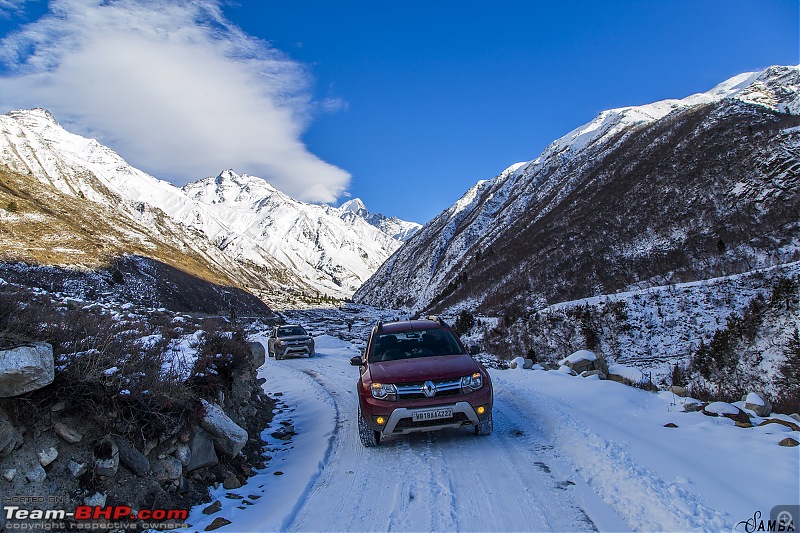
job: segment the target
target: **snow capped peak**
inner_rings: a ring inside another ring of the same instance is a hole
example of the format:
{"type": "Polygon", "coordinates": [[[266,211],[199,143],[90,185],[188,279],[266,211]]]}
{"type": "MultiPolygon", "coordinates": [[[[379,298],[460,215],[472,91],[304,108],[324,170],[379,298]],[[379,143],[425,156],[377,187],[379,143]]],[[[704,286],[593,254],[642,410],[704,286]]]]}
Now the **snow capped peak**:
{"type": "Polygon", "coordinates": [[[343,203],[338,209],[343,212],[351,212],[357,215],[364,217],[370,214],[369,212],[361,199],[356,198],[343,203]]]}
{"type": "Polygon", "coordinates": [[[24,123],[41,123],[42,121],[47,122],[60,127],[59,123],[57,122],[55,118],[49,110],[42,108],[35,108],[28,110],[15,110],[9,111],[6,115],[24,123]]]}

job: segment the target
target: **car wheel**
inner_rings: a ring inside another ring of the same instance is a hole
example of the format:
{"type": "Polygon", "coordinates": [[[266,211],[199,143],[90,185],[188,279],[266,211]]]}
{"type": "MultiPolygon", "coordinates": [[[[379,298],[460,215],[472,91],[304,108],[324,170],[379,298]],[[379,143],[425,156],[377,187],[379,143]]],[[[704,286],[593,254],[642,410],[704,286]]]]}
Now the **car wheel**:
{"type": "Polygon", "coordinates": [[[492,414],[490,413],[486,418],[475,425],[475,431],[476,435],[482,436],[486,436],[491,434],[493,430],[492,414]]]}
{"type": "Polygon", "coordinates": [[[315,352],[314,351],[310,351],[308,356],[309,358],[313,358],[315,356],[315,352]]]}
{"type": "Polygon", "coordinates": [[[267,348],[268,357],[274,357],[274,355],[272,349],[269,348],[269,344],[267,348]]]}
{"type": "Polygon", "coordinates": [[[380,432],[372,430],[367,424],[362,415],[361,409],[359,404],[358,415],[358,430],[360,439],[364,447],[374,447],[379,444],[381,435],[380,432]]]}
{"type": "Polygon", "coordinates": [[[284,358],[284,356],[280,355],[276,352],[275,353],[275,358],[276,360],[280,360],[284,358]]]}

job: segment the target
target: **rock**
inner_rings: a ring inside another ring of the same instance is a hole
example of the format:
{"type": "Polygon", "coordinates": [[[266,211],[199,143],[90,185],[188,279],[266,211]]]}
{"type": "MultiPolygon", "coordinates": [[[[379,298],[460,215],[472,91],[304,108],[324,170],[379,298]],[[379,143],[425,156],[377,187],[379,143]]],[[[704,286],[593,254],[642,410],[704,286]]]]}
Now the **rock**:
{"type": "Polygon", "coordinates": [[[221,500],[216,500],[216,501],[202,510],[202,514],[209,515],[214,514],[218,512],[222,509],[222,505],[220,501],[221,500]]]}
{"type": "Polygon", "coordinates": [[[183,470],[183,466],[179,460],[171,456],[168,456],[163,459],[159,459],[152,464],[152,468],[153,474],[158,481],[176,481],[181,477],[183,470]]]}
{"type": "Polygon", "coordinates": [[[32,469],[28,470],[25,474],[26,479],[31,483],[38,483],[42,482],[46,479],[47,475],[45,469],[40,465],[35,465],[32,469]]]}
{"type": "Polygon", "coordinates": [[[201,426],[209,435],[213,441],[217,451],[230,458],[236,457],[246,443],[248,438],[247,431],[240,427],[223,412],[222,409],[204,400],[201,400],[204,410],[204,414],[200,421],[201,426]]]}
{"type": "Polygon", "coordinates": [[[79,463],[73,460],[69,460],[67,463],[67,467],[74,478],[78,478],[84,474],[88,471],[88,465],[85,463],[79,463]]]}
{"type": "Polygon", "coordinates": [[[509,362],[509,368],[512,369],[522,369],[524,364],[524,358],[522,357],[516,357],[509,362]]]}
{"type": "Polygon", "coordinates": [[[799,445],[800,443],[796,440],[792,438],[788,437],[780,441],[779,444],[780,446],[789,447],[795,447],[799,445]]]}
{"type": "Polygon", "coordinates": [[[154,439],[150,439],[145,442],[144,448],[142,453],[146,456],[149,456],[151,452],[155,449],[158,444],[158,441],[154,439]]]}
{"type": "Polygon", "coordinates": [[[74,444],[80,442],[83,438],[82,434],[72,427],[65,424],[61,422],[55,422],[53,427],[56,434],[66,442],[70,444],[74,444]]]}
{"type": "Polygon", "coordinates": [[[191,491],[191,486],[188,480],[184,476],[180,476],[177,482],[177,488],[179,493],[185,494],[191,491]]]}
{"type": "Polygon", "coordinates": [[[769,424],[779,424],[787,427],[794,431],[800,431],[800,425],[795,424],[781,419],[772,418],[765,420],[758,425],[763,426],[769,424]]]}
{"type": "Polygon", "coordinates": [[[266,354],[265,349],[262,343],[258,342],[248,342],[251,351],[253,364],[256,369],[264,365],[266,361],[266,354]]]}
{"type": "Polygon", "coordinates": [[[752,423],[748,422],[746,422],[736,421],[735,424],[736,427],[747,428],[751,428],[753,427],[752,423]]]}
{"type": "Polygon", "coordinates": [[[598,376],[599,379],[603,380],[607,379],[605,374],[602,371],[598,370],[589,370],[582,372],[580,375],[585,378],[593,376],[598,376]]]}
{"type": "Polygon", "coordinates": [[[22,435],[10,422],[2,411],[0,411],[0,458],[4,457],[8,455],[18,448],[24,443],[24,439],[22,435]]]}
{"type": "Polygon", "coordinates": [[[601,370],[606,375],[608,371],[607,368],[604,364],[602,365],[598,362],[598,358],[595,353],[588,350],[579,350],[559,362],[560,365],[568,366],[578,374],[579,374],[585,371],[596,370],[601,370]]]}
{"type": "Polygon", "coordinates": [[[743,423],[751,423],[749,416],[743,411],[734,405],[724,402],[713,402],[708,404],[703,408],[702,413],[708,416],[720,416],[732,419],[732,420],[743,423]]]}
{"type": "Polygon", "coordinates": [[[772,406],[763,393],[750,392],[742,399],[745,403],[744,408],[753,411],[758,417],[765,417],[770,415],[772,411],[772,406]]]}
{"type": "Polygon", "coordinates": [[[578,376],[577,372],[570,367],[565,365],[561,365],[557,370],[557,372],[567,374],[573,376],[578,376]]]}
{"type": "Polygon", "coordinates": [[[16,472],[17,472],[16,468],[12,468],[4,471],[2,475],[4,479],[5,479],[10,482],[13,481],[16,476],[16,472]]]}
{"type": "Polygon", "coordinates": [[[218,464],[219,460],[214,447],[214,443],[205,431],[199,427],[193,427],[189,443],[190,455],[190,459],[186,468],[188,472],[218,464]]]}
{"type": "Polygon", "coordinates": [[[112,438],[108,436],[100,440],[94,451],[95,456],[94,471],[95,475],[111,477],[116,475],[119,465],[119,451],[118,447],[112,438]]]}
{"type": "Polygon", "coordinates": [[[52,345],[41,342],[35,342],[28,345],[22,346],[7,350],[0,350],[0,397],[12,397],[43,388],[54,381],[54,363],[52,345]]]}
{"type": "Polygon", "coordinates": [[[532,369],[534,362],[533,360],[529,359],[524,359],[523,365],[523,369],[532,369]]]}
{"type": "Polygon", "coordinates": [[[226,519],[222,517],[216,517],[212,523],[205,528],[205,531],[211,531],[232,523],[231,521],[226,519]]]}
{"type": "Polygon", "coordinates": [[[144,454],[139,451],[126,439],[122,437],[114,437],[114,441],[118,448],[119,452],[119,459],[123,465],[136,475],[143,478],[150,470],[151,466],[149,459],[144,454]]]}
{"type": "Polygon", "coordinates": [[[58,402],[51,406],[50,409],[51,412],[56,413],[62,411],[66,408],[66,403],[63,401],[58,401],[58,402]]]}
{"type": "Polygon", "coordinates": [[[798,422],[800,423],[800,414],[796,413],[795,413],[788,415],[788,416],[794,419],[798,422]]]}
{"type": "Polygon", "coordinates": [[[37,454],[38,459],[42,467],[45,467],[51,464],[58,456],[58,450],[54,447],[50,447],[49,449],[40,451],[37,454]]]}
{"type": "Polygon", "coordinates": [[[679,397],[685,397],[689,396],[687,391],[684,387],[678,386],[672,385],[674,386],[670,386],[667,390],[672,393],[679,397]]]}
{"type": "Polygon", "coordinates": [[[223,486],[226,490],[230,490],[239,488],[243,485],[236,475],[232,475],[224,479],[223,486]]]}
{"type": "Polygon", "coordinates": [[[672,422],[665,424],[664,427],[669,428],[678,428],[678,426],[674,423],[670,423],[672,422]]]}
{"type": "Polygon", "coordinates": [[[692,402],[693,403],[688,403],[684,405],[684,412],[695,412],[702,411],[705,407],[708,404],[704,403],[700,403],[692,402]]]}
{"type": "Polygon", "coordinates": [[[84,504],[88,506],[99,507],[105,507],[107,499],[107,495],[103,494],[99,492],[95,492],[93,495],[89,496],[84,499],[84,504]]]}
{"type": "Polygon", "coordinates": [[[184,444],[179,444],[176,449],[173,455],[185,466],[188,466],[191,461],[191,449],[188,445],[184,444]]]}

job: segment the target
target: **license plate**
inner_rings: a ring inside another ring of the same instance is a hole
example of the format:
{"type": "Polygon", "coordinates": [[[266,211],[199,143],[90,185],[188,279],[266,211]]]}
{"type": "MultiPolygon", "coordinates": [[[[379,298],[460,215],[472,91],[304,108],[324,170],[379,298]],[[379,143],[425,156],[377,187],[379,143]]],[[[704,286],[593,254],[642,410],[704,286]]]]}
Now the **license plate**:
{"type": "Polygon", "coordinates": [[[453,412],[451,408],[444,409],[440,409],[423,411],[412,412],[412,420],[416,422],[421,421],[433,420],[437,419],[452,418],[453,412]]]}

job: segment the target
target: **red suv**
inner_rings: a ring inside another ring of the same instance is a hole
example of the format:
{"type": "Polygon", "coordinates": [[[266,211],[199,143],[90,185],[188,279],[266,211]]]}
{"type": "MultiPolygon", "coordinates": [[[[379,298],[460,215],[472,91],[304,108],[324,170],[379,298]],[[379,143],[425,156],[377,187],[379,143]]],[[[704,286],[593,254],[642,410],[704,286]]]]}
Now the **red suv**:
{"type": "Polygon", "coordinates": [[[361,376],[358,382],[359,415],[358,420],[359,435],[363,446],[370,447],[378,445],[383,435],[408,433],[466,426],[474,426],[477,435],[490,435],[493,429],[492,418],[493,391],[490,378],[485,368],[470,356],[478,350],[468,352],[452,329],[437,316],[426,319],[396,322],[384,324],[380,322],[373,328],[364,355],[351,358],[351,364],[360,367],[361,376]]]}

